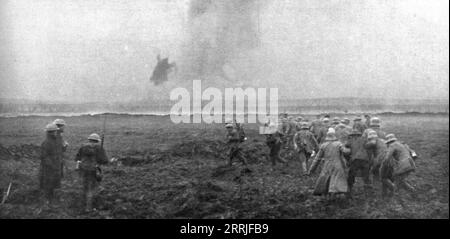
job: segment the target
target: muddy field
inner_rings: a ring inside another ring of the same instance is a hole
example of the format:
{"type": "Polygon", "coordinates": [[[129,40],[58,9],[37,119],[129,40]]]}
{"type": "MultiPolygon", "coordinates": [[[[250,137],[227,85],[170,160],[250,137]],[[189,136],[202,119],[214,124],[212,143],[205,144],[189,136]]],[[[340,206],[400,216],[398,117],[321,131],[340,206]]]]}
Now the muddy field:
{"type": "Polygon", "coordinates": [[[308,177],[302,176],[300,164],[294,159],[287,164],[272,168],[266,156],[268,152],[263,136],[258,134],[257,125],[245,125],[249,140],[245,144],[245,153],[249,159],[251,172],[247,171],[236,161],[232,168],[226,167],[227,150],[223,143],[225,132],[222,124],[173,124],[167,116],[144,116],[108,115],[105,147],[109,157],[119,157],[119,163],[104,167],[105,176],[95,204],[97,211],[87,214],[82,211],[80,181],[74,169],[74,159],[77,149],[91,132],[101,133],[103,116],[84,116],[63,118],[68,124],[64,137],[70,144],[66,157],[66,169],[62,188],[58,193],[60,203],[52,207],[45,207],[37,189],[37,173],[39,162],[37,156],[38,147],[44,138],[43,127],[56,117],[34,117],[0,118],[0,189],[2,194],[12,181],[10,196],[5,204],[0,205],[0,218],[449,218],[448,195],[449,115],[417,115],[381,115],[385,132],[396,134],[399,139],[409,144],[421,156],[417,161],[418,170],[409,179],[419,189],[415,197],[402,190],[389,200],[381,200],[379,182],[374,181],[374,194],[369,198],[364,197],[361,178],[357,179],[354,199],[350,201],[343,200],[332,202],[311,195],[316,176],[308,177]]]}

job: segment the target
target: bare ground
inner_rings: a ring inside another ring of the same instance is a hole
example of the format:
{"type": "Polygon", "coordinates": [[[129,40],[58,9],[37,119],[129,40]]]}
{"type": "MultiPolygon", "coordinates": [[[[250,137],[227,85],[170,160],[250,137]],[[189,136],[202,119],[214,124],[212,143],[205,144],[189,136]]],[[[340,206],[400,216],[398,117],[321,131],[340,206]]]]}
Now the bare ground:
{"type": "Polygon", "coordinates": [[[62,188],[58,193],[60,201],[57,205],[50,207],[43,206],[41,195],[37,189],[37,173],[38,167],[37,150],[44,137],[42,127],[55,118],[47,117],[32,117],[0,118],[0,188],[3,193],[11,181],[13,186],[6,204],[0,206],[0,218],[448,218],[448,138],[449,134],[448,115],[418,115],[383,115],[385,132],[396,134],[399,139],[409,144],[420,156],[417,162],[418,169],[409,179],[417,187],[418,193],[414,196],[400,190],[391,200],[381,200],[379,182],[375,181],[373,195],[366,198],[363,192],[361,179],[357,180],[355,197],[352,201],[340,200],[331,202],[311,195],[316,176],[302,177],[300,164],[294,160],[287,165],[282,165],[272,168],[266,157],[268,152],[263,136],[258,135],[257,125],[246,125],[249,140],[244,149],[249,159],[251,171],[247,171],[237,162],[230,168],[226,166],[226,148],[223,142],[225,132],[222,124],[173,124],[167,116],[143,116],[109,115],[105,147],[109,156],[119,158],[120,163],[104,167],[105,176],[96,201],[97,211],[87,214],[82,212],[81,187],[79,179],[74,169],[73,159],[77,149],[91,132],[101,132],[103,116],[84,116],[63,118],[69,124],[65,136],[70,144],[66,157],[67,169],[62,188]]]}

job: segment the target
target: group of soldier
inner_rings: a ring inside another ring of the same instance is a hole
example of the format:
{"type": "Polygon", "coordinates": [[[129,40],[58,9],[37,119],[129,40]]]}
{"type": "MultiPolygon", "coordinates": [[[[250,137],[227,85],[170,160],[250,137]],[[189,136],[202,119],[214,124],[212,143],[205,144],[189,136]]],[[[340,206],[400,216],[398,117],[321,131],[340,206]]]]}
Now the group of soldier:
{"type": "MultiPolygon", "coordinates": [[[[414,193],[414,187],[408,183],[406,179],[416,168],[415,162],[417,155],[408,145],[398,140],[394,134],[386,134],[381,128],[381,120],[377,117],[364,116],[365,122],[361,116],[354,117],[352,125],[349,118],[343,118],[335,117],[331,120],[329,115],[317,115],[316,119],[311,122],[307,119],[300,116],[296,118],[283,113],[277,123],[269,122],[265,124],[269,131],[265,132],[267,144],[270,150],[269,157],[273,166],[279,163],[287,163],[291,160],[298,160],[301,164],[303,174],[308,176],[315,172],[317,168],[322,167],[315,186],[314,195],[324,195],[331,198],[335,198],[339,195],[344,195],[348,198],[352,198],[353,187],[357,176],[363,177],[365,195],[372,193],[372,179],[379,180],[382,186],[382,197],[391,197],[396,189],[402,188],[414,193]]],[[[241,144],[245,139],[242,126],[227,122],[226,127],[228,129],[227,138],[230,147],[229,164],[231,165],[233,159],[238,157],[244,164],[248,164],[242,151],[241,144]]]]}
{"type": "MultiPolygon", "coordinates": [[[[314,195],[325,195],[333,198],[337,195],[345,195],[351,199],[355,179],[359,172],[364,182],[365,193],[370,193],[372,189],[372,182],[371,177],[381,181],[383,197],[392,196],[396,188],[403,188],[411,192],[415,191],[414,187],[409,184],[406,179],[416,169],[415,162],[417,155],[405,144],[396,139],[395,134],[386,134],[381,128],[381,120],[377,117],[367,116],[364,124],[361,117],[354,118],[352,126],[348,118],[340,119],[336,116],[331,121],[329,115],[319,116],[310,123],[307,118],[287,116],[285,113],[279,120],[282,124],[266,123],[267,127],[273,130],[266,133],[266,142],[270,150],[269,157],[273,166],[279,163],[288,163],[287,159],[300,160],[303,174],[308,176],[315,172],[317,168],[321,167],[314,191],[314,195]]],[[[39,186],[44,194],[47,203],[52,204],[56,201],[55,190],[61,187],[64,169],[64,157],[68,144],[63,138],[63,133],[66,125],[64,120],[58,119],[46,126],[46,138],[41,146],[39,181],[39,186]]],[[[75,157],[77,171],[82,180],[85,210],[90,212],[93,208],[93,198],[102,178],[100,165],[110,163],[103,147],[103,138],[93,132],[87,139],[86,143],[82,144],[75,157]]],[[[242,149],[242,143],[247,140],[242,124],[228,122],[226,126],[227,130],[227,142],[230,148],[228,165],[232,165],[233,159],[237,158],[246,166],[247,161],[242,149]]]]}
{"type": "MultiPolygon", "coordinates": [[[[39,188],[44,194],[47,204],[54,205],[58,200],[55,194],[55,190],[61,188],[61,183],[63,176],[64,168],[64,154],[69,144],[63,138],[63,134],[66,123],[61,119],[57,119],[52,123],[48,124],[45,128],[46,133],[46,137],[41,146],[39,178],[39,188]]],[[[86,211],[91,211],[93,208],[93,199],[94,195],[102,176],[99,165],[109,163],[102,143],[102,139],[97,133],[92,133],[87,139],[88,141],[81,146],[75,158],[77,164],[76,168],[82,180],[83,188],[83,197],[86,211]]]]}

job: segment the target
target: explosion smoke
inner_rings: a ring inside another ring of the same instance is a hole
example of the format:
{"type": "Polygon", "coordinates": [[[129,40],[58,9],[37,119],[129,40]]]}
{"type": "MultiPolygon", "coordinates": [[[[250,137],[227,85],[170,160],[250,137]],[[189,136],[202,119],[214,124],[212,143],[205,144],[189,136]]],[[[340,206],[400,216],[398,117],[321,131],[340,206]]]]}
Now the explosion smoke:
{"type": "Polygon", "coordinates": [[[185,65],[184,72],[184,78],[190,79],[197,78],[204,79],[210,77],[219,77],[228,80],[235,80],[237,71],[239,71],[239,66],[238,58],[243,55],[248,51],[258,47],[260,39],[258,22],[261,5],[264,1],[250,0],[235,0],[223,1],[201,0],[191,0],[188,11],[188,40],[184,58],[185,65]]]}

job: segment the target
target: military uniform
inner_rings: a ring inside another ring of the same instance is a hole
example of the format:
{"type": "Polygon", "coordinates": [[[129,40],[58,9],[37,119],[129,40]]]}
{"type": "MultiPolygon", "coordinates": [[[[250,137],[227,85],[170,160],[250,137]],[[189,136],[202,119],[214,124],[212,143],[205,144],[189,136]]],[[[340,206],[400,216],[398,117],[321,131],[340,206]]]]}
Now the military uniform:
{"type": "Polygon", "coordinates": [[[345,174],[346,164],[345,159],[341,156],[345,153],[347,153],[350,151],[344,147],[342,143],[338,141],[332,129],[329,130],[332,130],[328,132],[324,143],[320,147],[316,157],[314,160],[308,173],[309,174],[315,170],[320,161],[324,161],[324,163],[320,174],[317,180],[313,194],[316,195],[323,195],[341,193],[348,193],[348,185],[346,173],[345,174]]]}
{"type": "Polygon", "coordinates": [[[367,129],[367,127],[363,122],[359,121],[355,121],[353,127],[354,130],[358,130],[361,134],[367,129]]]}
{"type": "Polygon", "coordinates": [[[298,156],[302,165],[303,171],[305,174],[307,171],[307,164],[313,152],[318,150],[318,145],[317,141],[312,133],[308,130],[308,126],[307,125],[303,125],[300,130],[300,131],[295,134],[294,139],[294,143],[295,147],[297,150],[298,156]]]}
{"type": "Polygon", "coordinates": [[[322,121],[319,119],[317,119],[313,121],[312,120],[310,130],[313,134],[316,139],[317,140],[319,136],[320,129],[322,125],[322,121]]]}
{"type": "Polygon", "coordinates": [[[348,178],[349,191],[351,192],[358,171],[360,171],[365,185],[365,189],[370,188],[370,174],[371,162],[365,145],[366,141],[357,130],[354,130],[350,136],[349,140],[346,145],[351,151],[350,156],[348,178]]]}
{"type": "Polygon", "coordinates": [[[47,125],[47,130],[49,130],[46,137],[45,141],[41,144],[40,155],[39,185],[40,188],[44,193],[47,199],[51,202],[54,198],[54,190],[61,187],[61,183],[62,157],[63,150],[62,146],[58,141],[56,134],[51,135],[51,132],[56,132],[57,129],[56,125],[47,125]]]}
{"type": "Polygon", "coordinates": [[[99,182],[99,171],[100,169],[98,165],[108,164],[108,161],[105,150],[101,146],[99,142],[91,142],[83,144],[79,150],[76,156],[76,161],[80,161],[79,165],[80,175],[82,178],[83,187],[83,191],[84,197],[86,201],[86,210],[92,210],[92,202],[95,191],[97,189],[99,182]]]}
{"type": "Polygon", "coordinates": [[[279,133],[275,133],[273,134],[267,135],[266,143],[268,146],[270,150],[270,154],[269,155],[273,166],[275,166],[277,161],[283,163],[285,163],[285,160],[282,159],[280,155],[281,148],[282,146],[282,142],[279,133]]]}
{"type": "Polygon", "coordinates": [[[416,190],[405,180],[410,173],[415,171],[416,167],[415,163],[410,154],[410,152],[402,143],[398,142],[394,135],[387,135],[387,141],[388,147],[385,159],[384,160],[381,165],[380,172],[380,176],[382,179],[383,185],[385,188],[382,192],[390,190],[392,194],[394,187],[393,182],[395,181],[401,187],[408,191],[413,192],[416,190]]]}
{"type": "Polygon", "coordinates": [[[234,158],[238,158],[241,162],[247,165],[247,163],[242,151],[240,144],[241,142],[241,138],[239,133],[238,130],[234,129],[230,132],[228,132],[226,136],[227,142],[230,148],[229,153],[229,165],[231,166],[234,158]]]}

